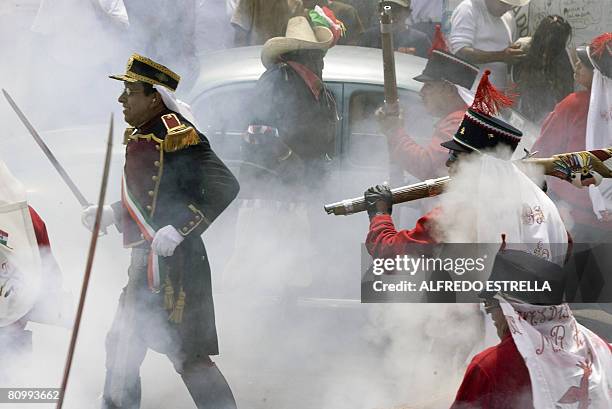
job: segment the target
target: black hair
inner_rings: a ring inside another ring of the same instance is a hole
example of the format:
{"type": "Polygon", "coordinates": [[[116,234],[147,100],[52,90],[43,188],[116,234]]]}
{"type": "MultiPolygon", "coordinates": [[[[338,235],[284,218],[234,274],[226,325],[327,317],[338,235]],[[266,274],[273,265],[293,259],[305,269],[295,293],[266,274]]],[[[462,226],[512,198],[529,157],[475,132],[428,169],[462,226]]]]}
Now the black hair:
{"type": "Polygon", "coordinates": [[[531,44],[524,61],[515,67],[514,78],[517,83],[520,97],[519,104],[519,111],[533,121],[540,121],[545,114],[551,111],[558,102],[572,92],[574,86],[573,69],[565,48],[571,39],[572,27],[563,17],[556,15],[549,15],[540,22],[532,37],[531,44]]]}
{"type": "Polygon", "coordinates": [[[534,67],[540,69],[552,66],[555,59],[560,53],[564,52],[572,33],[572,27],[563,17],[556,15],[549,15],[540,22],[534,33],[527,58],[534,67]]]}

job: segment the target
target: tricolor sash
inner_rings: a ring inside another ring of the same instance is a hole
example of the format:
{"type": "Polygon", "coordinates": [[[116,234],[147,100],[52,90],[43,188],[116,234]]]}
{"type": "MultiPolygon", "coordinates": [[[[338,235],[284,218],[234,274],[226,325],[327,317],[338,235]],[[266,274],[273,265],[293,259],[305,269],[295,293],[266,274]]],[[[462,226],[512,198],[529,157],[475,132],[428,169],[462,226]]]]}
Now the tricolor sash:
{"type": "MultiPolygon", "coordinates": [[[[122,202],[132,219],[138,227],[143,237],[150,243],[155,235],[157,229],[147,216],[145,211],[143,211],[128,187],[124,175],[122,178],[122,190],[121,192],[122,202]]],[[[149,289],[154,292],[159,292],[161,280],[160,280],[159,257],[150,250],[148,258],[147,278],[149,289]]]]}

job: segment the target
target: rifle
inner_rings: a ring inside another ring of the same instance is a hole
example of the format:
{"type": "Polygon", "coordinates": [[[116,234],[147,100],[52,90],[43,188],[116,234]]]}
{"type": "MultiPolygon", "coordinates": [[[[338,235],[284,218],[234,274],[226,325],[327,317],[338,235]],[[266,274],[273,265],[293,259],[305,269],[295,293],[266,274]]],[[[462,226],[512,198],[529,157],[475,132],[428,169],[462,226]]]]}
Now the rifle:
{"type": "Polygon", "coordinates": [[[393,19],[391,12],[391,6],[384,5],[382,1],[379,5],[380,13],[380,23],[381,41],[383,60],[384,82],[384,108],[387,115],[399,116],[399,101],[395,67],[393,33],[392,29],[393,19]]]}
{"type": "MultiPolygon", "coordinates": [[[[603,149],[559,154],[548,158],[536,158],[528,157],[516,162],[520,166],[537,166],[541,167],[545,175],[557,177],[578,186],[588,186],[592,184],[597,184],[596,178],[597,174],[603,178],[612,178],[612,147],[603,149]]],[[[452,180],[449,176],[436,179],[431,179],[419,183],[392,189],[393,204],[397,204],[438,195],[442,193],[452,180]]],[[[330,204],[324,206],[324,210],[329,214],[340,215],[348,215],[361,212],[366,210],[366,204],[363,196],[330,204]]]]}

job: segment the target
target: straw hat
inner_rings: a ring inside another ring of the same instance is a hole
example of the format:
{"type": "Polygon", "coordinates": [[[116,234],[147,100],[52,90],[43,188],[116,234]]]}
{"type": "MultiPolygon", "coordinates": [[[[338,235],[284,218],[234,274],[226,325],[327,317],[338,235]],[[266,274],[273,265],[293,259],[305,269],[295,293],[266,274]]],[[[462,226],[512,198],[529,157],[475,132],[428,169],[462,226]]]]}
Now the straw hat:
{"type": "Polygon", "coordinates": [[[333,40],[333,34],[328,28],[320,26],[311,27],[306,17],[300,16],[289,19],[285,36],[272,38],[264,44],[261,55],[261,61],[267,69],[277,62],[279,56],[285,53],[302,49],[309,50],[327,50],[332,46],[333,40]]]}

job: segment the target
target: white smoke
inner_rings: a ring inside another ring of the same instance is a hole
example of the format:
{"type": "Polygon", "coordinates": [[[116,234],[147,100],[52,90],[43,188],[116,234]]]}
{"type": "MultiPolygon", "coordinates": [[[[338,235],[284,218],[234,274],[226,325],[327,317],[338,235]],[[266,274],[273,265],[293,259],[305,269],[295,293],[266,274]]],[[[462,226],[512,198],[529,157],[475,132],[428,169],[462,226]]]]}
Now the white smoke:
{"type": "MultiPolygon", "coordinates": [[[[482,324],[473,307],[454,305],[359,305],[360,247],[368,228],[365,214],[339,218],[323,214],[322,203],[359,195],[367,186],[383,182],[365,170],[346,187],[345,180],[330,180],[313,206],[284,209],[286,223],[279,224],[279,213],[271,212],[252,227],[254,234],[234,230],[239,202],[234,202],[203,236],[212,267],[220,356],[214,357],[236,395],[239,407],[262,408],[334,408],[371,409],[423,402],[440,396],[439,407],[448,406],[482,324]],[[235,239],[242,234],[254,237],[247,253],[233,254],[235,239]],[[291,217],[308,213],[314,223],[308,232],[301,219],[291,217]],[[222,276],[233,265],[233,275],[222,276]],[[273,261],[262,256],[274,253],[273,261]],[[272,238],[283,231],[282,240],[272,238]]],[[[123,84],[107,79],[108,74],[121,72],[133,48],[127,29],[104,20],[87,1],[67,0],[47,2],[47,10],[39,10],[38,0],[5,2],[0,10],[0,51],[7,57],[0,67],[1,86],[9,91],[90,202],[97,201],[109,111],[114,111],[116,120],[121,117],[116,99],[123,84]]],[[[80,207],[6,103],[0,102],[0,119],[4,125],[0,154],[28,190],[28,200],[46,222],[54,254],[63,272],[64,286],[71,291],[75,303],[80,292],[90,235],[80,224],[80,207]]],[[[105,371],[105,337],[111,325],[121,290],[127,281],[129,251],[122,249],[120,235],[111,227],[107,236],[100,237],[64,408],[95,408],[103,388],[105,371]]],[[[33,331],[33,351],[29,364],[14,374],[13,386],[59,387],[70,333],[61,327],[30,323],[27,328],[33,331]]],[[[194,408],[185,386],[165,356],[149,351],[141,370],[143,385],[143,407],[194,408]]],[[[116,125],[115,145],[106,203],[118,200],[122,162],[121,127],[116,125]]],[[[201,25],[197,27],[197,49],[206,50],[204,31],[201,25]]],[[[170,30],[163,33],[179,48],[182,42],[170,30]]],[[[416,218],[412,215],[397,228],[410,228],[416,218]]],[[[197,19],[211,18],[203,11],[197,19]]],[[[366,149],[360,157],[375,153],[366,149]]],[[[172,61],[164,62],[173,69],[172,61]]]]}

